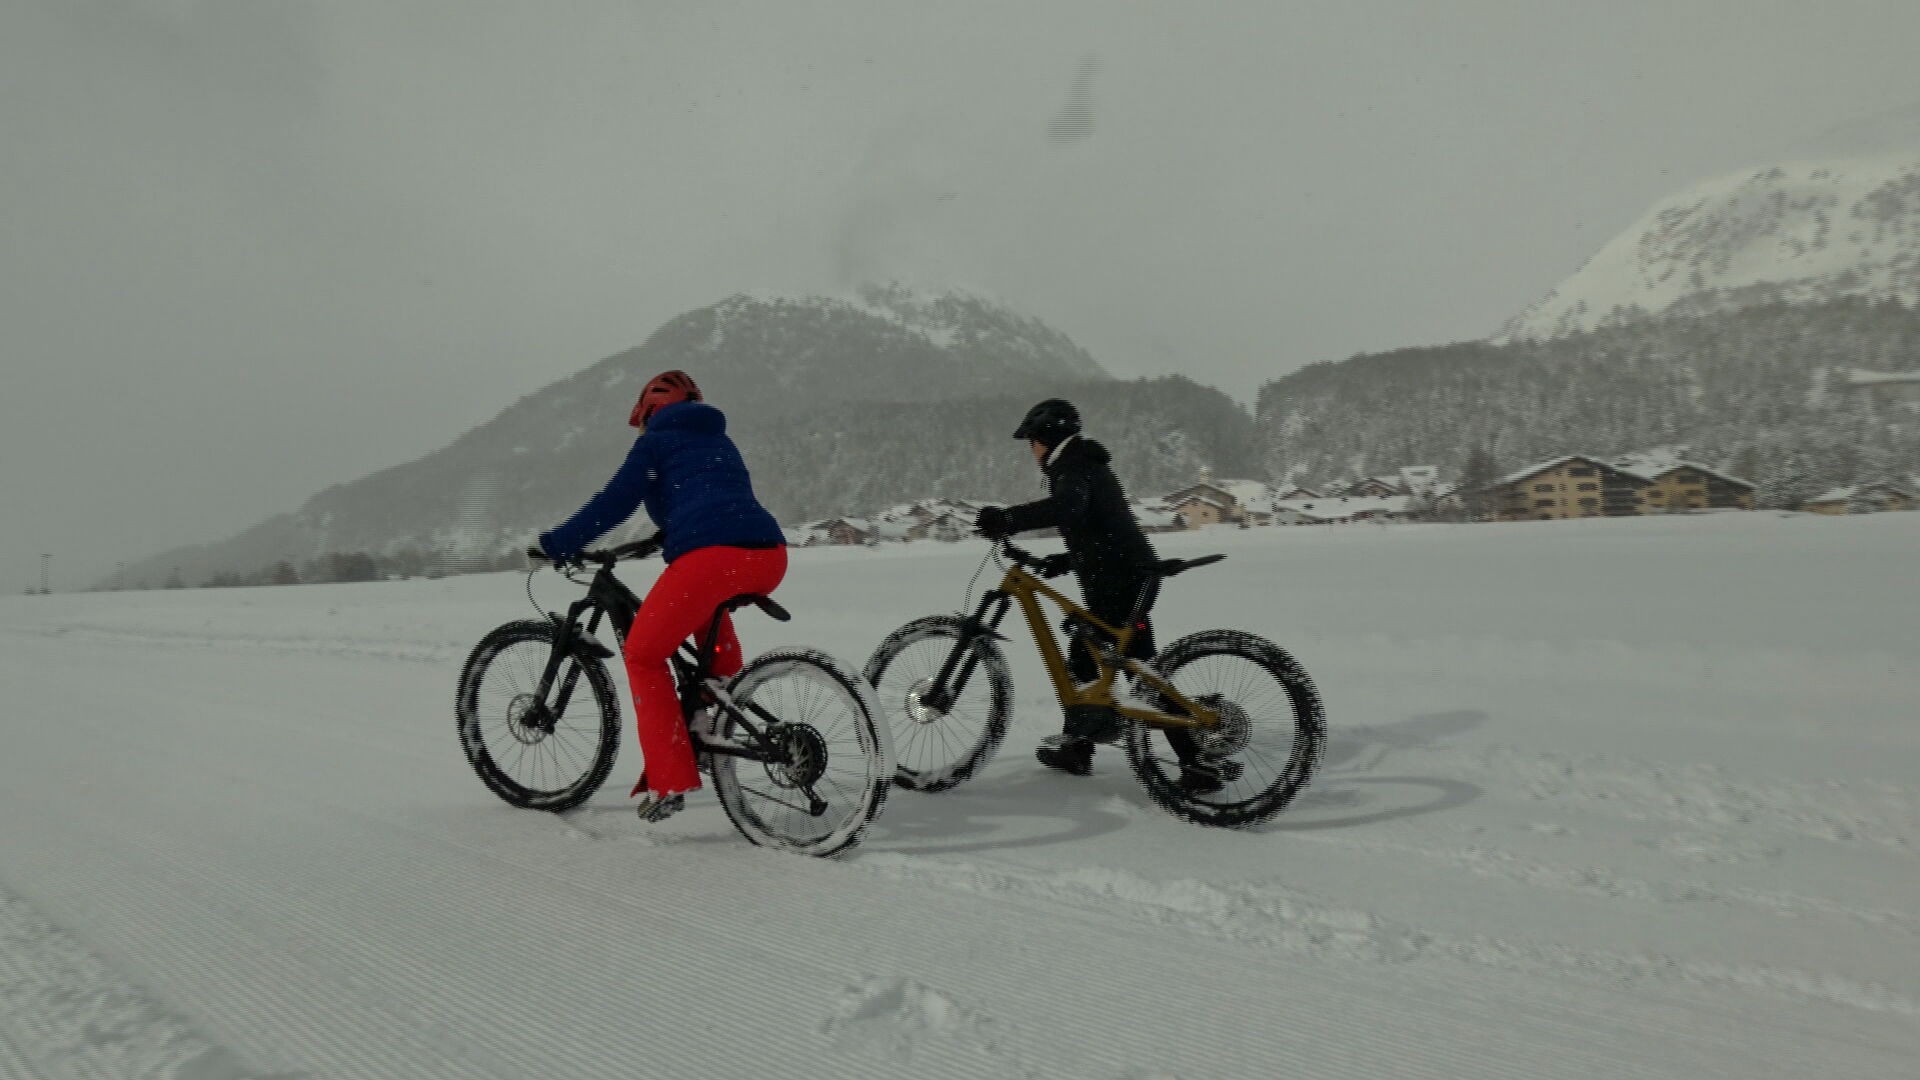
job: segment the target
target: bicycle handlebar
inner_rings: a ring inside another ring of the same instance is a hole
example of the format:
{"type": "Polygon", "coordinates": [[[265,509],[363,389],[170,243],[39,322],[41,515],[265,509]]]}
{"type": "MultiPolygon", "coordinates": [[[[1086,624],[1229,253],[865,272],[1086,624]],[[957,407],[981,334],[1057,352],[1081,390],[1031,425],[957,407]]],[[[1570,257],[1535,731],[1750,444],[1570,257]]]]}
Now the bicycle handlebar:
{"type": "Polygon", "coordinates": [[[1058,577],[1070,572],[1068,568],[1062,567],[1046,558],[1036,556],[1008,540],[1002,539],[1000,543],[1005,554],[1012,561],[1044,578],[1058,577]]]}
{"type": "MultiPolygon", "coordinates": [[[[549,560],[556,569],[564,569],[567,564],[596,563],[603,566],[610,566],[619,561],[630,559],[644,559],[659,553],[664,545],[663,534],[657,532],[650,537],[608,549],[582,551],[567,559],[549,560]]],[[[536,546],[528,551],[530,557],[543,558],[542,554],[536,546]]]]}

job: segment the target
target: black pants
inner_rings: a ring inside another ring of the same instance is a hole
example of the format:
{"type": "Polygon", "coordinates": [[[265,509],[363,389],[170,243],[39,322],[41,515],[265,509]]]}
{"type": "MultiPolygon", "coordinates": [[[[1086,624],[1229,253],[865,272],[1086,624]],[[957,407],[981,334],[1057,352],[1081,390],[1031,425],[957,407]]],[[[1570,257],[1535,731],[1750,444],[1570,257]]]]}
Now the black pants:
{"type": "MultiPolygon", "coordinates": [[[[1083,604],[1095,617],[1112,626],[1123,628],[1133,615],[1142,590],[1153,579],[1147,575],[1110,573],[1082,576],[1081,581],[1083,604]]],[[[1142,614],[1126,652],[1127,657],[1143,661],[1150,660],[1157,652],[1150,615],[1152,603],[1142,614]]],[[[1076,637],[1069,648],[1068,670],[1078,682],[1085,683],[1094,679],[1098,672],[1096,660],[1090,648],[1076,637]]],[[[1178,760],[1185,765],[1194,759],[1197,747],[1192,737],[1180,730],[1167,730],[1166,736],[1178,760]]],[[[1070,733],[1072,725],[1070,718],[1064,730],[1070,733]]],[[[1124,684],[1116,683],[1116,691],[1124,684]]]]}
{"type": "MultiPolygon", "coordinates": [[[[1142,589],[1150,579],[1136,574],[1086,575],[1080,579],[1083,604],[1092,615],[1111,626],[1123,628],[1132,615],[1142,589]]],[[[1093,680],[1097,674],[1097,663],[1091,649],[1077,637],[1071,643],[1067,659],[1069,670],[1077,681],[1084,683],[1093,680]]],[[[1150,659],[1156,653],[1150,619],[1143,613],[1141,623],[1126,652],[1129,657],[1142,660],[1150,659]]]]}

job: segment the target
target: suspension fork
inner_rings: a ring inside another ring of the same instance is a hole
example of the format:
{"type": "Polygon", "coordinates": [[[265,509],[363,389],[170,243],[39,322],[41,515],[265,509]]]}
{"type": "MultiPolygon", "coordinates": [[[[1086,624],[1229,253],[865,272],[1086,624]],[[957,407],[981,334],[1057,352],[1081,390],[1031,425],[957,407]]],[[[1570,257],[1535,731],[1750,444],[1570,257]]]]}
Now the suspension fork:
{"type": "Polygon", "coordinates": [[[982,636],[1005,642],[1006,637],[996,632],[1011,606],[1012,596],[1004,591],[995,590],[983,596],[980,606],[973,615],[963,619],[958,639],[921,701],[929,707],[942,712],[952,709],[954,702],[964,691],[980,662],[980,655],[972,647],[982,636]]]}
{"type": "Polygon", "coordinates": [[[537,701],[546,702],[558,675],[560,683],[558,696],[549,708],[550,715],[556,717],[564,714],[578,682],[582,668],[578,662],[568,667],[564,675],[559,675],[562,661],[577,651],[601,659],[609,658],[614,654],[593,637],[605,613],[593,599],[588,598],[571,605],[565,618],[550,614],[549,618],[557,628],[554,644],[542,673],[536,695],[537,701]],[[580,614],[591,609],[591,615],[584,629],[579,622],[580,614]]]}

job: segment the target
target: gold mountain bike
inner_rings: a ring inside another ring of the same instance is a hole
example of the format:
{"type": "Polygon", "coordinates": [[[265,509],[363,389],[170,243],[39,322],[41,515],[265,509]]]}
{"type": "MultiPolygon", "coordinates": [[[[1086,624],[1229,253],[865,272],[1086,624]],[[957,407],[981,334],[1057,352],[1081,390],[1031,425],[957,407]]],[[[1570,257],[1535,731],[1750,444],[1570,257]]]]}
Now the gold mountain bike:
{"type": "Polygon", "coordinates": [[[1312,680],[1289,654],[1262,637],[1223,628],[1191,634],[1144,662],[1126,654],[1166,578],[1223,560],[1225,555],[1158,562],[1125,626],[1106,624],[1041,580],[1066,572],[1004,540],[988,556],[1008,562],[1000,586],[985,594],[972,615],[935,615],[906,624],[883,641],[864,668],[893,736],[897,786],[930,793],[961,785],[988,763],[1006,735],[1012,709],[1012,683],[998,628],[1015,603],[1025,617],[1062,706],[1070,716],[1109,710],[1121,719],[1128,762],[1154,802],[1180,818],[1204,825],[1242,828],[1266,820],[1286,807],[1308,783],[1322,756],[1326,734],[1324,708],[1312,680]],[[1094,681],[1078,685],[1040,603],[1044,597],[1066,613],[1064,631],[1089,649],[1098,667],[1094,681]]]}

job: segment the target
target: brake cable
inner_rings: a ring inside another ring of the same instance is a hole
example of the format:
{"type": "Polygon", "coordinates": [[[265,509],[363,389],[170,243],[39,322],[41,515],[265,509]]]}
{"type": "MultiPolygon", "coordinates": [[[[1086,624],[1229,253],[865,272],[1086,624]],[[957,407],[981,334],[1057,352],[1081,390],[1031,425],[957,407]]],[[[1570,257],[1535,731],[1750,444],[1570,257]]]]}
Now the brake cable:
{"type": "Polygon", "coordinates": [[[980,577],[989,562],[999,563],[999,544],[992,544],[987,555],[982,561],[967,585],[962,608],[957,612],[963,619],[967,617],[972,607],[971,600],[972,592],[980,577]]]}

